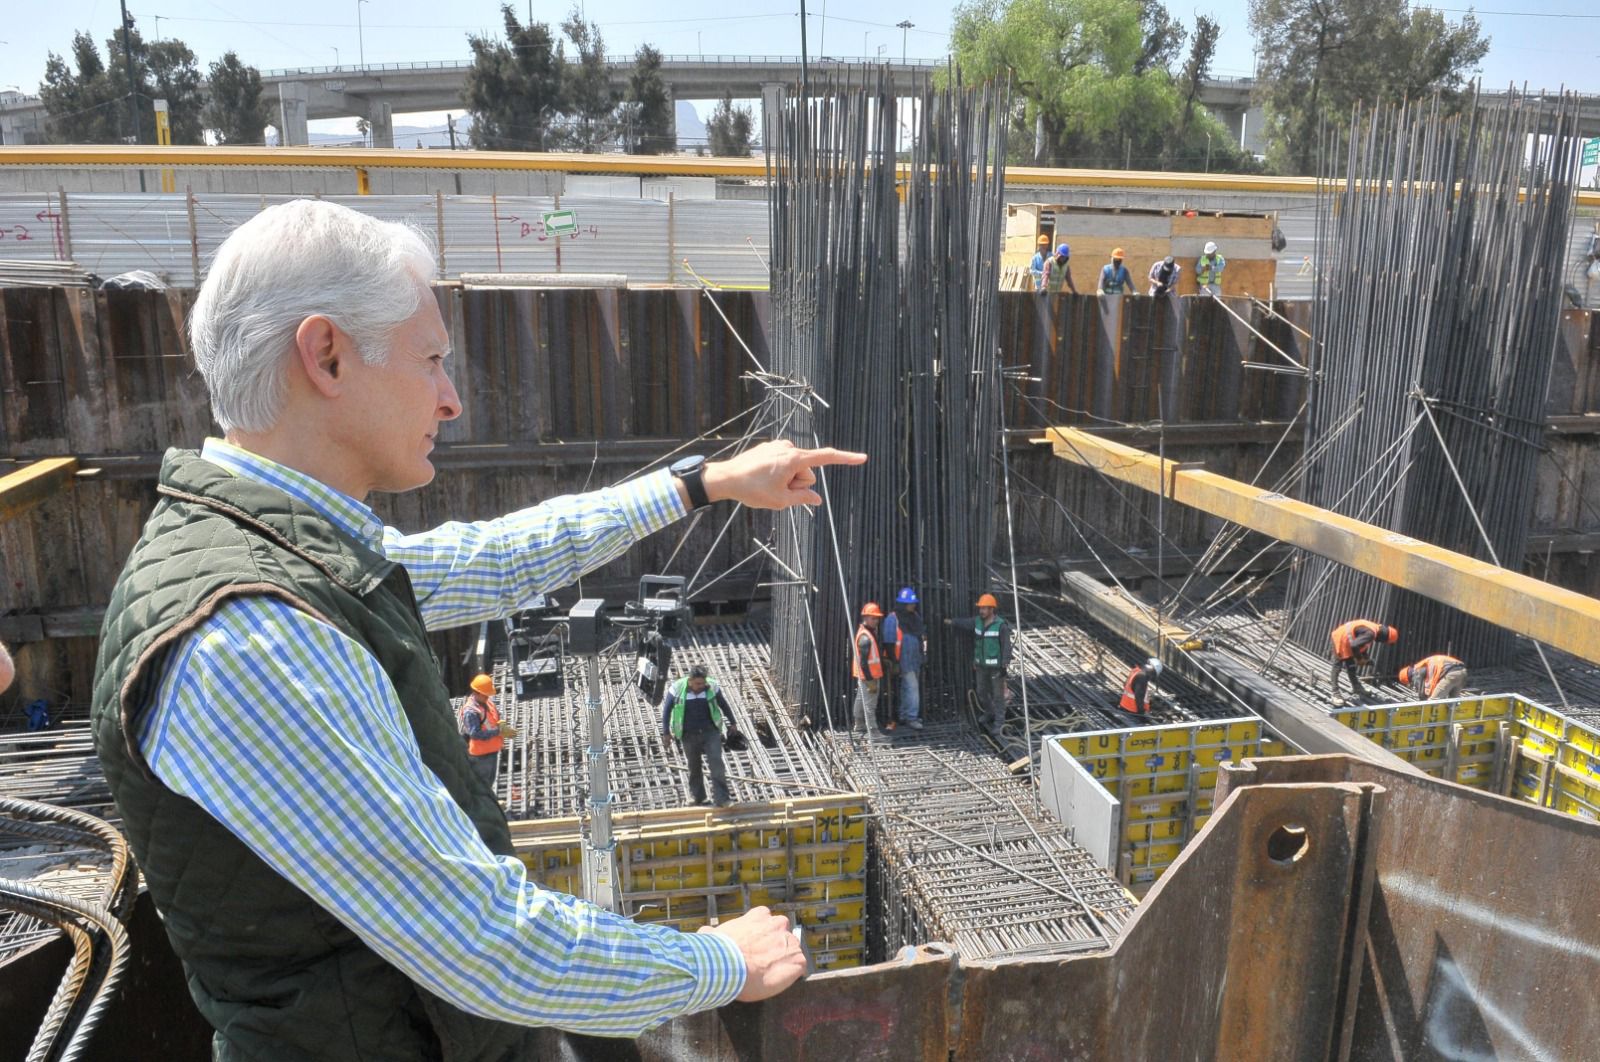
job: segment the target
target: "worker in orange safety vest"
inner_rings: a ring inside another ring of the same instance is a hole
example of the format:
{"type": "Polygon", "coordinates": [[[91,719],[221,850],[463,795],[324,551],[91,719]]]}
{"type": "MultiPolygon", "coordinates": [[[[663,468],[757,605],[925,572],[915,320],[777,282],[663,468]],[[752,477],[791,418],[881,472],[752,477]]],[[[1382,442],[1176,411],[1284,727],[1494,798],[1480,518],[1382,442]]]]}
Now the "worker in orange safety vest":
{"type": "Polygon", "coordinates": [[[1417,696],[1431,700],[1444,700],[1457,696],[1466,682],[1468,674],[1467,667],[1461,660],[1445,654],[1434,654],[1400,670],[1398,676],[1401,683],[1410,687],[1417,696]]]}
{"type": "Polygon", "coordinates": [[[1397,642],[1398,632],[1394,627],[1364,619],[1358,619],[1344,623],[1330,632],[1334,656],[1330,679],[1335,696],[1339,688],[1339,674],[1342,667],[1348,675],[1354,696],[1365,699],[1366,692],[1359,679],[1358,668],[1369,663],[1371,646],[1380,642],[1391,644],[1397,642]]]}
{"type": "Polygon", "coordinates": [[[852,656],[852,674],[857,683],[852,729],[871,734],[876,728],[876,711],[883,673],[883,665],[879,647],[877,631],[885,613],[876,602],[868,602],[861,608],[860,621],[855,634],[852,656]]]}
{"type": "Polygon", "coordinates": [[[1160,675],[1165,667],[1157,658],[1149,658],[1143,663],[1134,667],[1129,673],[1118,705],[1121,710],[1137,715],[1148,714],[1150,706],[1148,692],[1151,681],[1160,675]]]}
{"type": "Polygon", "coordinates": [[[470,683],[471,693],[458,710],[458,729],[466,740],[470,764],[475,774],[483,780],[490,790],[494,791],[499,758],[505,739],[517,736],[518,732],[515,727],[502,723],[499,712],[491,698],[495,693],[494,683],[488,674],[477,674],[470,683]]]}

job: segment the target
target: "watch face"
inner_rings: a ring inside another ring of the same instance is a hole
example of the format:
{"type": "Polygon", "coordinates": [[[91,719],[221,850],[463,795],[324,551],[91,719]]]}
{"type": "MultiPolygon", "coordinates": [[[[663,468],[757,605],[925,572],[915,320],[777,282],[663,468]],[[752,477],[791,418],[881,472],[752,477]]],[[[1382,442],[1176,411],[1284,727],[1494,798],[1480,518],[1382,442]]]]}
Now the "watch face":
{"type": "Polygon", "coordinates": [[[706,461],[705,457],[696,455],[679,459],[670,466],[670,472],[680,475],[692,473],[704,465],[706,461]]]}

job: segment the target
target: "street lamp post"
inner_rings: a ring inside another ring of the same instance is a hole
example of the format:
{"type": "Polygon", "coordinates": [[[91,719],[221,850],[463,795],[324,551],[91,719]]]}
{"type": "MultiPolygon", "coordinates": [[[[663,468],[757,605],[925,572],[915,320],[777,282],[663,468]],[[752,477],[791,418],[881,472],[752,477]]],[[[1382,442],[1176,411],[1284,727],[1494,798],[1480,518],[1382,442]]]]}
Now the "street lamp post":
{"type": "Polygon", "coordinates": [[[339,49],[337,46],[329,46],[335,53],[335,68],[336,70],[341,68],[339,49]]]}
{"type": "Polygon", "coordinates": [[[358,23],[358,44],[360,65],[362,70],[365,70],[364,49],[364,30],[362,25],[361,6],[370,0],[356,0],[358,23]]]}
{"type": "Polygon", "coordinates": [[[906,56],[907,48],[906,43],[909,29],[914,28],[914,23],[908,20],[903,20],[895,25],[902,30],[902,66],[906,61],[906,56]]]}

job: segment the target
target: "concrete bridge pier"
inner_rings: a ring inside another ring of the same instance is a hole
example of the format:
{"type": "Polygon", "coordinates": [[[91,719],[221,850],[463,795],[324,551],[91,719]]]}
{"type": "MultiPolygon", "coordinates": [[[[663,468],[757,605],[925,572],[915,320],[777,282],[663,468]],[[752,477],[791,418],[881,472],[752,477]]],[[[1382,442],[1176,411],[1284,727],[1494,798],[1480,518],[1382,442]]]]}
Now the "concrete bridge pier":
{"type": "Polygon", "coordinates": [[[370,146],[374,148],[395,148],[393,126],[393,112],[391,103],[383,100],[369,100],[366,115],[369,125],[370,146]]]}
{"type": "Polygon", "coordinates": [[[310,88],[306,82],[279,82],[277,86],[278,92],[278,107],[273,122],[279,129],[279,142],[281,146],[305,146],[309,144],[308,123],[310,88]]]}

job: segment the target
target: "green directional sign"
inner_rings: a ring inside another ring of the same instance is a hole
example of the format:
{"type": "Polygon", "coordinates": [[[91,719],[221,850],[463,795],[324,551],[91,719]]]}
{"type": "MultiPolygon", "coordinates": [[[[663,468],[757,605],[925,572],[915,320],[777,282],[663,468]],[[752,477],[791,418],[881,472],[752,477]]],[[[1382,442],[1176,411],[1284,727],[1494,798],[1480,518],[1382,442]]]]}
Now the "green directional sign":
{"type": "Polygon", "coordinates": [[[568,235],[576,232],[578,227],[575,211],[568,210],[543,213],[544,232],[548,236],[559,236],[568,235]]]}
{"type": "Polygon", "coordinates": [[[1587,166],[1600,164],[1600,137],[1585,140],[1582,150],[1581,165],[1587,166]]]}

